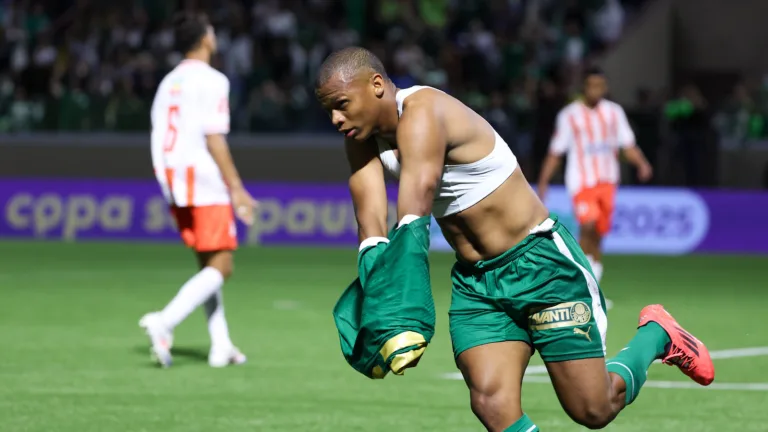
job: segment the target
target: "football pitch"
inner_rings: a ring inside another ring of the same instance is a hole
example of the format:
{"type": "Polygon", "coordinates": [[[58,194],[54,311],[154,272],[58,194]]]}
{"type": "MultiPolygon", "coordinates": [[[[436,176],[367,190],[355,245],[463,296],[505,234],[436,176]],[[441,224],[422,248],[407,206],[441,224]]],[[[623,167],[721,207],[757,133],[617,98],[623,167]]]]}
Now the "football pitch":
{"type": "MultiPolygon", "coordinates": [[[[147,339],[137,324],[143,313],[161,308],[195,269],[192,255],[180,246],[118,243],[88,243],[0,242],[0,335],[0,430],[9,432],[214,431],[430,431],[451,432],[483,430],[469,409],[468,390],[456,377],[447,326],[452,255],[434,254],[431,261],[438,320],[437,334],[417,369],[372,382],[346,365],[330,313],[339,294],[356,275],[354,250],[295,248],[243,248],[237,253],[234,278],[225,287],[225,305],[233,340],[249,358],[246,365],[218,370],[207,366],[208,337],[202,311],[198,311],[175,332],[174,366],[164,371],[150,363],[147,339]]],[[[653,365],[639,397],[606,431],[767,431],[768,424],[768,257],[722,256],[657,257],[607,256],[603,290],[616,306],[609,312],[608,355],[613,356],[633,335],[639,310],[648,303],[663,303],[685,327],[706,342],[716,359],[716,380],[710,389],[690,388],[693,383],[673,367],[653,365]]],[[[565,416],[535,356],[523,389],[523,408],[544,432],[584,430],[565,416]]]]}

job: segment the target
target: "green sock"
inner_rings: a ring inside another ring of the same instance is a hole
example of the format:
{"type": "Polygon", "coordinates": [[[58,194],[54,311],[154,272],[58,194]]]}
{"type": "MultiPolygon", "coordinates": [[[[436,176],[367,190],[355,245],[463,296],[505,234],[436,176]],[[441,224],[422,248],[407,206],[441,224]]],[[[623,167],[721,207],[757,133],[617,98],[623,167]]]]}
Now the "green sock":
{"type": "Polygon", "coordinates": [[[645,383],[647,376],[647,371],[653,361],[664,355],[667,345],[672,342],[665,330],[655,322],[651,322],[639,328],[635,336],[619,354],[606,362],[607,370],[620,376],[626,382],[626,405],[632,403],[638,395],[641,387],[645,383]]]}
{"type": "Polygon", "coordinates": [[[531,420],[526,414],[522,414],[524,415],[519,419],[512,425],[503,431],[505,432],[539,432],[539,429],[531,420]]]}

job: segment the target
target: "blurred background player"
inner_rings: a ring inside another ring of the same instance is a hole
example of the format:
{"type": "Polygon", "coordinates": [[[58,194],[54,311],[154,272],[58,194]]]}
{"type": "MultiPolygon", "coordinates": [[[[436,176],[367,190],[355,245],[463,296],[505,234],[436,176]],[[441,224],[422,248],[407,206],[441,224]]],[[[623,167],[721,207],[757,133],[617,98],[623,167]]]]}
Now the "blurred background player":
{"type": "Polygon", "coordinates": [[[162,311],[147,314],[139,321],[151,340],[153,357],[164,367],[171,365],[172,330],[200,305],[204,305],[211,341],[209,364],[215,368],[245,362],[246,358],[231,342],[224,312],[221,286],[233,271],[233,252],[237,246],[236,227],[232,206],[236,209],[238,218],[249,225],[253,222],[253,212],[256,202],[244,188],[231,156],[225,136],[230,130],[229,99],[230,84],[227,77],[210,66],[211,55],[216,51],[216,37],[206,15],[182,14],[174,18],[175,41],[180,52],[185,53],[185,59],[163,79],[158,88],[151,110],[152,127],[151,146],[153,165],[156,177],[169,204],[184,243],[195,250],[200,271],[185,283],[174,298],[162,311]]]}
{"type": "MultiPolygon", "coordinates": [[[[616,191],[620,178],[618,151],[622,151],[626,159],[637,168],[639,180],[646,182],[652,177],[652,167],[635,143],[635,137],[623,109],[619,104],[605,99],[608,87],[606,77],[600,69],[592,68],[585,71],[582,97],[567,105],[558,113],[554,135],[550,143],[549,153],[544,161],[538,184],[539,197],[545,201],[550,180],[560,165],[563,155],[567,153],[567,163],[565,175],[565,185],[573,200],[573,207],[579,226],[579,242],[591,264],[594,275],[598,282],[602,280],[603,270],[601,247],[603,238],[610,231],[616,191]]],[[[606,298],[606,308],[612,308],[612,302],[606,298]]]]}

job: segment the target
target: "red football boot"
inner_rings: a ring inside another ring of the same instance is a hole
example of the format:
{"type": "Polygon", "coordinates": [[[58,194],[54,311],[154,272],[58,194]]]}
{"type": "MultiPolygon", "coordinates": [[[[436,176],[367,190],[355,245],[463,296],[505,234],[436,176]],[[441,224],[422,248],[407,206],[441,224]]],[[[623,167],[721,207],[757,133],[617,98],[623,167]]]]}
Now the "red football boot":
{"type": "Polygon", "coordinates": [[[675,319],[661,305],[657,304],[646,306],[640,313],[639,328],[653,321],[661,326],[670,337],[671,343],[662,361],[669,365],[675,365],[686,375],[701,385],[706,386],[713,382],[715,375],[714,365],[712,361],[708,350],[704,344],[681,327],[675,319]]]}

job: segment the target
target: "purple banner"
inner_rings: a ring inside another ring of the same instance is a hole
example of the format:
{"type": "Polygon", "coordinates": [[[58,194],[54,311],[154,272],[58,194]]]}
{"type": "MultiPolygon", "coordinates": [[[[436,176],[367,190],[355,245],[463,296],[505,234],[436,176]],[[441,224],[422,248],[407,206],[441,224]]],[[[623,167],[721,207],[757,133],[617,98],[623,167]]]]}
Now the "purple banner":
{"type": "MultiPolygon", "coordinates": [[[[0,238],[34,238],[71,241],[81,241],[97,239],[156,241],[179,241],[173,220],[155,181],[0,179],[0,201],[3,211],[0,223],[0,238]]],[[[687,189],[622,187],[618,192],[612,230],[605,242],[606,253],[684,254],[694,252],[725,252],[768,253],[768,192],[748,192],[694,191],[687,189]]],[[[248,183],[247,187],[260,202],[257,225],[249,229],[239,224],[238,236],[244,244],[355,246],[357,240],[354,213],[346,185],[248,183]]],[[[546,204],[574,234],[578,229],[572,215],[571,201],[563,187],[552,187],[546,204]]],[[[437,250],[449,249],[438,228],[434,225],[432,245],[437,250]]],[[[396,188],[389,189],[390,204],[390,226],[394,225],[396,188]]]]}
{"type": "MultiPolygon", "coordinates": [[[[67,241],[98,239],[122,239],[160,241],[179,241],[175,224],[157,184],[153,181],[0,179],[0,202],[4,211],[0,226],[0,237],[59,239],[67,241]]],[[[238,223],[238,238],[244,243],[285,244],[354,245],[357,241],[357,230],[353,209],[347,188],[339,185],[285,184],[247,184],[248,189],[260,203],[257,225],[249,229],[238,223]]]]}

